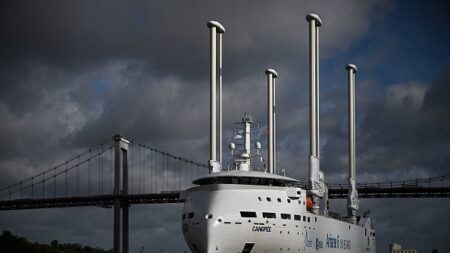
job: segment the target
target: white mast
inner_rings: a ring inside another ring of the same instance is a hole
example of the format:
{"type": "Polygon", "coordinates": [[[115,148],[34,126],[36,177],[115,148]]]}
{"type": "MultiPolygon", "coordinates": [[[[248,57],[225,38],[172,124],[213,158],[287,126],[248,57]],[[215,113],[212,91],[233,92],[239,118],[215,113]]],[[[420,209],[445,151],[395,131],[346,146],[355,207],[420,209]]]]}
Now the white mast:
{"type": "Polygon", "coordinates": [[[261,143],[258,141],[254,141],[254,147],[256,151],[256,155],[252,155],[252,137],[251,139],[253,119],[251,115],[248,111],[243,116],[241,121],[237,123],[239,126],[234,132],[233,139],[238,143],[230,142],[229,146],[231,153],[235,158],[233,166],[236,170],[247,171],[252,171],[251,158],[256,156],[259,157],[260,155],[259,151],[261,147],[261,143]]]}
{"type": "Polygon", "coordinates": [[[268,130],[269,134],[268,143],[268,171],[270,174],[274,174],[275,169],[274,154],[275,149],[274,146],[274,137],[275,139],[274,130],[274,80],[278,75],[276,71],[272,69],[267,69],[265,72],[267,76],[268,94],[267,92],[268,106],[268,130]]]}
{"type": "Polygon", "coordinates": [[[223,126],[222,119],[222,93],[222,73],[223,75],[222,68],[222,40],[224,29],[223,32],[219,32],[219,160],[220,164],[223,164],[222,153],[222,130],[223,126]]]}
{"type": "Polygon", "coordinates": [[[313,206],[312,211],[317,214],[319,211],[319,198],[322,198],[326,192],[325,188],[323,172],[320,169],[320,155],[319,151],[320,147],[319,136],[319,99],[318,54],[318,38],[319,28],[322,24],[320,17],[316,14],[308,14],[306,18],[309,23],[309,39],[310,37],[309,46],[310,51],[309,54],[309,63],[310,71],[309,75],[310,85],[310,145],[309,168],[309,192],[312,197],[313,206]]]}
{"type": "MultiPolygon", "coordinates": [[[[219,150],[219,160],[218,162],[216,153],[217,149],[217,144],[216,140],[217,136],[216,130],[217,114],[217,100],[216,96],[217,92],[217,83],[216,85],[217,77],[217,72],[216,61],[217,52],[216,48],[217,44],[216,40],[218,32],[220,34],[225,32],[224,28],[219,22],[215,21],[209,21],[207,24],[208,28],[210,28],[211,49],[210,54],[211,57],[210,62],[211,69],[210,70],[210,161],[209,159],[210,172],[221,172],[221,157],[222,159],[221,150],[222,150],[220,146],[219,150]]],[[[219,75],[220,75],[219,100],[219,114],[220,118],[219,125],[219,143],[221,146],[222,135],[222,125],[221,117],[222,107],[221,76],[221,69],[219,75]]],[[[220,44],[219,42],[220,56],[220,68],[221,64],[222,36],[219,36],[220,44]]]]}
{"type": "Polygon", "coordinates": [[[348,126],[349,130],[349,173],[348,177],[349,185],[349,193],[347,203],[348,218],[352,223],[356,224],[356,213],[359,209],[359,204],[358,195],[356,187],[356,155],[355,132],[355,76],[357,69],[355,65],[350,64],[345,67],[348,71],[348,106],[349,110],[348,112],[349,122],[348,126]]]}

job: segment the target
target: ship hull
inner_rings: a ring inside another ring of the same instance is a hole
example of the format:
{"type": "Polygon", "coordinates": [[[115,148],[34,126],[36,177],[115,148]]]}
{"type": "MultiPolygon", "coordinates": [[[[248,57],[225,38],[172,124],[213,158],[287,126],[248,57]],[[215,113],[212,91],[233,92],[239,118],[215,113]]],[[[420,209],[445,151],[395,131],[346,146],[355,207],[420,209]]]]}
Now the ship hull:
{"type": "Polygon", "coordinates": [[[193,253],[234,252],[244,253],[303,252],[375,252],[376,247],[375,232],[370,223],[370,218],[361,218],[358,224],[352,224],[344,220],[321,215],[316,215],[308,211],[306,207],[306,191],[300,188],[251,185],[219,184],[212,184],[195,187],[188,190],[185,195],[182,224],[183,233],[188,246],[193,253]]]}

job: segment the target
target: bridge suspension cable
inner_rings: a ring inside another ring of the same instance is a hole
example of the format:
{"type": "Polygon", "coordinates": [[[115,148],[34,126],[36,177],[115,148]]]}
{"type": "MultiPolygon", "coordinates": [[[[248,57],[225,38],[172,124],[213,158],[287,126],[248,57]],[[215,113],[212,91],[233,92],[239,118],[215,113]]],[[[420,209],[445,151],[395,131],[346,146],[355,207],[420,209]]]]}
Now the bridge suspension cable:
{"type": "MultiPolygon", "coordinates": [[[[32,199],[38,196],[42,198],[51,196],[56,198],[58,193],[57,191],[58,181],[59,178],[63,178],[64,190],[64,195],[68,197],[69,187],[71,183],[68,179],[70,172],[75,171],[74,191],[76,195],[80,195],[81,185],[81,176],[80,169],[82,165],[87,165],[90,174],[91,166],[91,162],[95,159],[102,160],[102,155],[107,151],[112,149],[112,146],[103,147],[103,144],[101,148],[96,154],[92,155],[92,149],[89,149],[81,153],[70,159],[42,172],[13,184],[7,186],[0,189],[0,198],[6,198],[11,199],[14,194],[19,194],[18,198],[25,198],[27,197],[32,199]],[[26,195],[27,190],[31,191],[26,195]],[[40,190],[40,195],[36,190],[40,190]]],[[[87,191],[90,191],[90,180],[91,175],[88,175],[86,180],[89,186],[87,191]]]]}

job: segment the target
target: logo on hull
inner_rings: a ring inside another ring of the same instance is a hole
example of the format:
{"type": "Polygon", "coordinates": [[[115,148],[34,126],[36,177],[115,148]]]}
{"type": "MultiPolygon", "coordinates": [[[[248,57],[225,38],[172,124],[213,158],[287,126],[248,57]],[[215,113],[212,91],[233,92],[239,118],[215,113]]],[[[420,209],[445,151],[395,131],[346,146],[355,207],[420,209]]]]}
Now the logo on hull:
{"type": "Polygon", "coordinates": [[[307,247],[312,247],[312,241],[310,238],[309,240],[308,231],[306,230],[304,242],[304,249],[307,247]]]}
{"type": "Polygon", "coordinates": [[[269,226],[253,226],[252,229],[252,231],[257,232],[272,232],[271,229],[271,227],[269,226]]]}

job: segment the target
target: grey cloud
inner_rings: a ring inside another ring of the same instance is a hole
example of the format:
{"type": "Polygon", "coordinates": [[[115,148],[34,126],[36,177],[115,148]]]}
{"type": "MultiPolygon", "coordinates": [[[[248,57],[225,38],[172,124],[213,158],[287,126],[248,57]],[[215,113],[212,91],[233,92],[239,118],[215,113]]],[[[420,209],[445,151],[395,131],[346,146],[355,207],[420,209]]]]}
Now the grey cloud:
{"type": "Polygon", "coordinates": [[[94,62],[103,62],[111,59],[134,58],[147,60],[160,73],[175,73],[186,78],[201,78],[204,69],[199,66],[207,66],[207,57],[208,33],[205,22],[211,19],[218,19],[228,28],[225,37],[225,69],[231,79],[247,74],[247,68],[264,68],[270,63],[286,63],[286,59],[293,62],[307,54],[307,27],[303,14],[313,10],[319,12],[328,25],[323,28],[322,39],[324,56],[337,48],[345,48],[351,40],[359,37],[366,32],[375,12],[383,12],[384,4],[378,4],[374,1],[341,1],[334,4],[324,3],[311,3],[304,1],[293,1],[277,3],[255,1],[230,3],[198,1],[182,2],[135,2],[125,6],[119,1],[99,1],[95,3],[82,2],[75,4],[67,2],[51,1],[45,4],[35,2],[24,4],[3,3],[1,35],[2,45],[0,49],[6,60],[37,59],[69,67],[80,65],[90,65],[94,62]]]}
{"type": "MultiPolygon", "coordinates": [[[[444,147],[449,144],[447,130],[442,128],[449,117],[446,103],[438,97],[445,97],[447,93],[446,84],[448,84],[448,73],[446,72],[445,77],[435,81],[430,86],[423,85],[419,88],[416,83],[404,84],[397,84],[391,87],[400,88],[402,97],[397,98],[396,102],[388,101],[393,99],[392,88],[386,89],[379,82],[377,86],[372,82],[361,81],[360,87],[357,98],[359,109],[357,110],[358,120],[357,146],[358,156],[357,160],[359,173],[369,178],[383,171],[383,179],[405,177],[422,177],[448,174],[448,169],[444,166],[447,162],[448,152],[444,147]],[[417,92],[422,92],[422,97],[417,94],[417,92]]],[[[332,173],[345,175],[347,164],[347,125],[346,100],[337,103],[335,108],[329,112],[325,112],[324,118],[329,118],[323,130],[326,143],[323,148],[323,162],[324,168],[332,173]]],[[[339,97],[346,97],[346,94],[339,94],[339,97]]]]}

